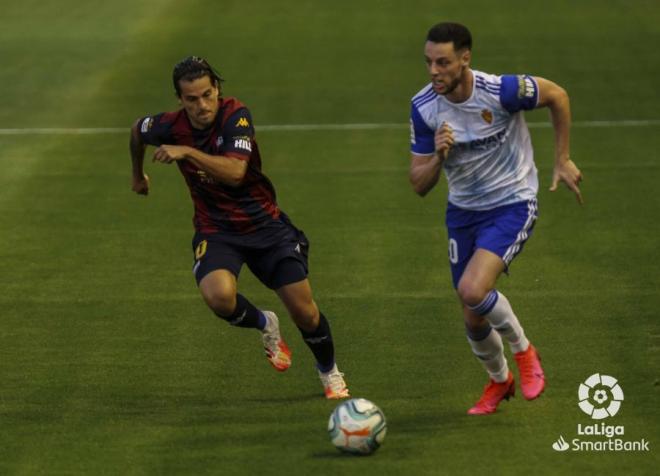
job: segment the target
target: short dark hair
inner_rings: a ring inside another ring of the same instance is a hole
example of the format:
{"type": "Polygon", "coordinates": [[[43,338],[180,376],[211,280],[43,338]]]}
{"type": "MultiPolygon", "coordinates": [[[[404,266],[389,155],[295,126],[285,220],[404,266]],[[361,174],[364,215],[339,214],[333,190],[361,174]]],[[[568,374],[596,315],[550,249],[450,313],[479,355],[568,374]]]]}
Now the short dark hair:
{"type": "Polygon", "coordinates": [[[197,56],[188,56],[175,65],[172,76],[174,88],[178,97],[181,93],[179,82],[181,80],[192,81],[207,76],[210,78],[214,86],[217,86],[219,82],[225,81],[220,75],[204,58],[197,56]]]}
{"type": "Polygon", "coordinates": [[[443,43],[452,42],[455,50],[466,48],[471,51],[472,45],[472,37],[470,31],[463,24],[448,22],[443,22],[435,25],[430,29],[427,35],[427,40],[436,43],[443,43]]]}

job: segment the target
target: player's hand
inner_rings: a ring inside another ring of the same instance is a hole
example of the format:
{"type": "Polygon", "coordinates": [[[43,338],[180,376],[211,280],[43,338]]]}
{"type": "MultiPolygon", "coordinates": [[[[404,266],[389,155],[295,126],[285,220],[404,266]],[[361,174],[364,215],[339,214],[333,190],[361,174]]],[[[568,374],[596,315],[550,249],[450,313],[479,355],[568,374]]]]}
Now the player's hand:
{"type": "Polygon", "coordinates": [[[159,162],[169,164],[175,161],[185,159],[187,155],[189,149],[187,146],[173,145],[162,145],[155,150],[153,158],[153,162],[159,162]]]}
{"type": "Polygon", "coordinates": [[[148,195],[149,191],[149,187],[150,183],[149,178],[145,173],[140,177],[133,177],[132,184],[132,190],[136,193],[140,195],[148,195]]]}
{"type": "Polygon", "coordinates": [[[434,135],[436,152],[442,160],[446,160],[448,155],[449,151],[454,144],[454,136],[453,131],[449,125],[445,121],[436,131],[434,135]]]}
{"type": "Polygon", "coordinates": [[[578,201],[581,205],[584,203],[579,186],[580,183],[583,179],[582,173],[570,159],[564,161],[556,162],[554,168],[553,173],[552,184],[549,190],[553,193],[557,188],[560,181],[565,183],[570,190],[574,192],[578,201]]]}

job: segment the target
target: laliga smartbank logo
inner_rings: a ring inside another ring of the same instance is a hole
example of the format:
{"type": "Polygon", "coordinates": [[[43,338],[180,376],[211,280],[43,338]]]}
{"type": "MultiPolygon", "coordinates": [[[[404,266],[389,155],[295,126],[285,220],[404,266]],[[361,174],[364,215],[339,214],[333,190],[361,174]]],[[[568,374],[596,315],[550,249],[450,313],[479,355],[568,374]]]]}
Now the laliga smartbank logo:
{"type": "MultiPolygon", "coordinates": [[[[632,441],[617,437],[626,435],[624,425],[608,425],[603,422],[584,425],[578,422],[577,429],[578,438],[574,438],[568,443],[561,434],[551,447],[556,451],[563,452],[568,450],[577,451],[622,451],[626,452],[635,451],[650,451],[649,442],[644,439],[632,441]],[[585,436],[589,439],[580,438],[585,436]]],[[[596,373],[587,378],[578,388],[578,407],[593,420],[601,420],[615,416],[619,411],[624,398],[624,393],[616,378],[608,375],[603,375],[596,373]]]]}
{"type": "Polygon", "coordinates": [[[580,384],[578,391],[579,405],[583,412],[591,416],[592,419],[597,420],[615,416],[618,412],[624,399],[624,395],[622,390],[616,379],[607,375],[601,375],[596,373],[592,375],[580,384]]]}

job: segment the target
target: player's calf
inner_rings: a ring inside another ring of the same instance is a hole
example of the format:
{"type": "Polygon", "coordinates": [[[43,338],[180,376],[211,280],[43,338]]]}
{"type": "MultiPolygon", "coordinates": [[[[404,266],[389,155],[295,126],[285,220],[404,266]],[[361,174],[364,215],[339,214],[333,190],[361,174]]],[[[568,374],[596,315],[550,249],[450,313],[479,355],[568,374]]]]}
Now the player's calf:
{"type": "Polygon", "coordinates": [[[326,398],[331,399],[339,399],[346,398],[350,396],[346,383],[344,380],[344,374],[339,371],[335,362],[335,358],[334,345],[329,323],[323,314],[319,310],[318,325],[312,332],[299,327],[303,339],[313,354],[317,362],[316,366],[323,386],[326,398]]]}
{"type": "Polygon", "coordinates": [[[236,294],[235,301],[236,303],[233,310],[229,313],[226,312],[226,308],[219,307],[218,310],[212,308],[217,316],[234,326],[248,328],[256,328],[260,330],[263,330],[267,323],[266,316],[260,311],[241,294],[236,294]]]}
{"type": "Polygon", "coordinates": [[[334,367],[335,363],[334,345],[329,323],[323,314],[319,312],[318,326],[311,332],[299,327],[299,330],[303,339],[313,354],[317,362],[317,367],[320,372],[328,372],[334,367]]]}

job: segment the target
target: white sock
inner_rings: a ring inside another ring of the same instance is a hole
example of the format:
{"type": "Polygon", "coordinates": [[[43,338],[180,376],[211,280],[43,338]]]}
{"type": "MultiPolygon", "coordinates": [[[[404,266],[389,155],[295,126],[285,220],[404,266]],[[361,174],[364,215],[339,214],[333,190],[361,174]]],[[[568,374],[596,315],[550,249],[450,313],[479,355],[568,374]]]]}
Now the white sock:
{"type": "Polygon", "coordinates": [[[497,301],[490,311],[482,317],[486,318],[494,329],[507,340],[512,352],[516,353],[526,351],[529,345],[529,342],[507,298],[496,290],[494,290],[490,293],[497,293],[497,301]]]}
{"type": "Polygon", "coordinates": [[[494,381],[499,383],[507,381],[508,376],[508,365],[503,353],[503,347],[502,340],[499,334],[491,331],[486,338],[476,341],[468,337],[468,341],[471,347],[473,352],[483,364],[489,375],[494,381]]]}

